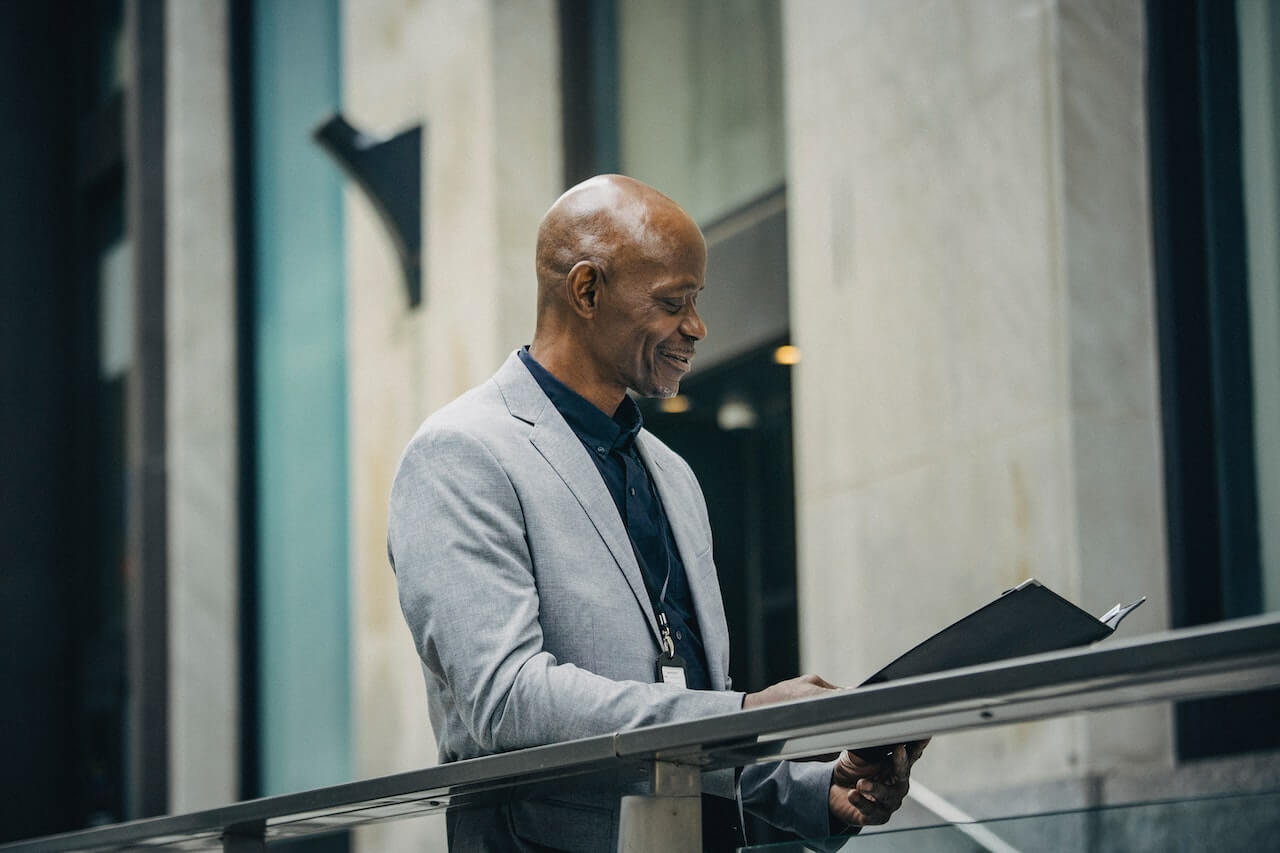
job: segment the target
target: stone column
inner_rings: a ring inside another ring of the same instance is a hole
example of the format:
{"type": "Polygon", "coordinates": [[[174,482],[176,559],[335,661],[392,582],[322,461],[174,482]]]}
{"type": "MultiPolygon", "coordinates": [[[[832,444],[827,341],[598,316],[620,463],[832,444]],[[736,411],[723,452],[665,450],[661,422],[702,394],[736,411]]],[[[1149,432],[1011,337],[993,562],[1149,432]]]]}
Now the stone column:
{"type": "MultiPolygon", "coordinates": [[[[423,124],[423,303],[410,312],[394,250],[368,202],[354,186],[347,190],[349,406],[352,506],[352,619],[355,767],[361,777],[419,768],[435,762],[435,746],[427,715],[425,691],[415,647],[402,618],[385,546],[387,500],[398,456],[421,421],[433,411],[489,376],[512,350],[532,339],[534,312],[533,242],[541,215],[562,189],[556,4],[510,0],[432,0],[417,4],[349,0],[343,4],[343,110],[355,126],[380,134],[423,124]]],[[[443,846],[443,819],[389,823],[359,833],[365,849],[433,849],[443,846]]]]}
{"type": "MultiPolygon", "coordinates": [[[[1144,594],[1149,600],[1121,629],[1130,636],[1167,627],[1167,581],[1145,138],[1143,13],[1139,0],[1005,0],[1001,2],[785,2],[792,335],[804,355],[795,377],[800,622],[803,667],[854,684],[921,639],[1027,577],[1035,577],[1093,613],[1144,594]]],[[[936,790],[970,792],[1172,761],[1168,709],[1153,707],[948,736],[932,745],[918,772],[936,790]]]]}
{"type": "Polygon", "coordinates": [[[224,805],[237,799],[239,784],[239,574],[236,282],[227,12],[226,0],[193,3],[171,0],[166,8],[166,228],[165,232],[168,521],[170,812],[182,812],[224,805]]]}

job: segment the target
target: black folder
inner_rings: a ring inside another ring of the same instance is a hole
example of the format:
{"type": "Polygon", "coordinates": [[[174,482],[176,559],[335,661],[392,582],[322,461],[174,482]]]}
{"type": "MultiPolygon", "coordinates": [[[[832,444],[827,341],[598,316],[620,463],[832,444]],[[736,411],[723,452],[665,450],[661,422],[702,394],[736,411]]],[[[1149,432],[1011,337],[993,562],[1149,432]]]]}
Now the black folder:
{"type": "Polygon", "coordinates": [[[1003,593],[994,600],[933,635],[893,661],[866,680],[865,685],[1034,654],[1087,645],[1109,636],[1126,615],[1145,601],[1145,597],[1124,608],[1118,604],[1102,617],[1094,617],[1032,578],[1003,593]]]}
{"type": "MultiPolygon", "coordinates": [[[[989,663],[1011,658],[1087,645],[1109,636],[1126,615],[1146,601],[1144,596],[1128,606],[1117,605],[1101,617],[1094,617],[1032,578],[1003,593],[994,600],[938,632],[903,654],[863,682],[863,686],[952,669],[989,663]]],[[[857,754],[867,760],[879,760],[892,746],[858,749],[857,754]]]]}

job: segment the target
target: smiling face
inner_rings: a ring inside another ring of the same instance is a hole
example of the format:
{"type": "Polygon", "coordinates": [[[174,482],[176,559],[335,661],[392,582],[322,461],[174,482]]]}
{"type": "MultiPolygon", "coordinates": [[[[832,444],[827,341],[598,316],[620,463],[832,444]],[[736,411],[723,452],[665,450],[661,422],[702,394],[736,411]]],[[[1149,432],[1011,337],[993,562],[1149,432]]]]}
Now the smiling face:
{"type": "Polygon", "coordinates": [[[701,234],[679,209],[664,217],[652,216],[646,237],[636,242],[633,253],[613,264],[598,289],[596,312],[592,322],[590,350],[602,374],[618,385],[647,397],[672,397],[678,392],[680,381],[691,367],[696,344],[708,332],[697,312],[696,301],[704,283],[706,252],[701,234]]]}
{"type": "Polygon", "coordinates": [[[574,186],[554,203],[539,227],[536,256],[538,279],[538,320],[529,353],[557,378],[607,414],[613,414],[628,389],[645,396],[673,396],[691,366],[696,343],[708,333],[696,310],[696,300],[703,286],[706,261],[706,244],[697,226],[673,200],[639,181],[620,175],[601,175],[574,186]]]}

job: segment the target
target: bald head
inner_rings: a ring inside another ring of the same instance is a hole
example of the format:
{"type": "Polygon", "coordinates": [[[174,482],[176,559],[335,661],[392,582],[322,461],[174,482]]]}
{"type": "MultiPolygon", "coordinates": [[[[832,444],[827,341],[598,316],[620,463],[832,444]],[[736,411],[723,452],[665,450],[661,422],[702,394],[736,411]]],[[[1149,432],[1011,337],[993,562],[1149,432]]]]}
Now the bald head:
{"type": "Polygon", "coordinates": [[[539,286],[537,325],[529,353],[559,380],[608,414],[613,414],[628,388],[646,397],[675,395],[681,380],[691,367],[696,345],[707,333],[695,305],[704,283],[706,244],[697,226],[675,202],[640,181],[617,175],[604,175],[583,182],[562,195],[545,215],[538,232],[536,266],[539,286]]]}
{"type": "Polygon", "coordinates": [[[623,175],[601,175],[589,179],[569,189],[550,208],[539,227],[536,252],[536,269],[539,288],[538,309],[540,323],[546,311],[554,312],[567,307],[564,286],[569,273],[576,264],[585,260],[596,264],[607,279],[621,268],[662,262],[672,254],[696,250],[705,254],[705,243],[697,226],[673,200],[646,184],[623,175]]]}

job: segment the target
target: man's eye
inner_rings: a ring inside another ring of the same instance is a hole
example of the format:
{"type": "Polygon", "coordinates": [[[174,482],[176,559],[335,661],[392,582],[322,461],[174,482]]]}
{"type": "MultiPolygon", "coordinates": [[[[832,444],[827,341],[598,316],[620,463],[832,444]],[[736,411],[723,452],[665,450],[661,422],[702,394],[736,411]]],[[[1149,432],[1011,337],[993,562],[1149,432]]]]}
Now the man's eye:
{"type": "Polygon", "coordinates": [[[668,310],[672,313],[676,313],[682,309],[684,304],[682,300],[668,299],[663,299],[663,303],[668,310]]]}

